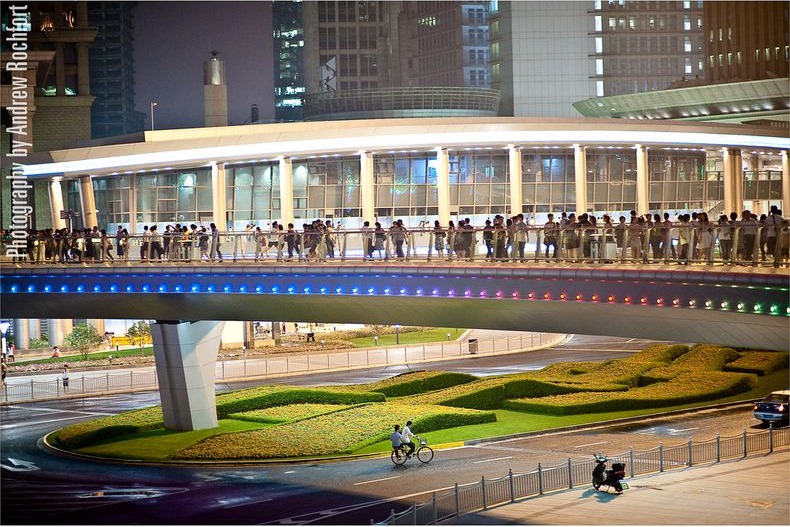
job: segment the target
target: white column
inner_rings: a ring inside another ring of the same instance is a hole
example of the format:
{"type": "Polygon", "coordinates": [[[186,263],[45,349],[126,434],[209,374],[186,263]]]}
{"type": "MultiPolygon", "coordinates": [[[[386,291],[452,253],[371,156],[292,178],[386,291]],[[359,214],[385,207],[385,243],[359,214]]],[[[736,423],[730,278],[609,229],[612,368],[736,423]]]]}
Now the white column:
{"type": "Polygon", "coordinates": [[[93,326],[100,335],[103,335],[105,331],[105,319],[87,319],[86,321],[89,326],[93,326]]]}
{"type": "Polygon", "coordinates": [[[155,361],[165,428],[177,431],[187,431],[213,428],[217,426],[215,387],[216,360],[224,322],[210,321],[196,321],[194,322],[159,322],[151,324],[151,333],[154,347],[155,361]]]}
{"type": "Polygon", "coordinates": [[[95,199],[93,191],[91,176],[88,175],[80,177],[80,190],[82,214],[83,223],[84,227],[89,228],[98,227],[95,199]]]}
{"type": "Polygon", "coordinates": [[[294,223],[293,192],[293,167],[291,158],[280,157],[279,162],[280,205],[280,211],[281,223],[287,227],[288,223],[294,223]]]}
{"type": "Polygon", "coordinates": [[[578,145],[574,145],[575,176],[576,198],[576,212],[577,216],[587,211],[587,172],[586,147],[578,145]]]}
{"type": "Polygon", "coordinates": [[[360,202],[362,221],[368,221],[372,226],[375,220],[375,198],[374,171],[373,154],[370,152],[360,152],[360,202]]]}
{"type": "Polygon", "coordinates": [[[213,222],[221,232],[227,229],[226,190],[226,186],[225,167],[224,163],[212,163],[211,168],[213,207],[213,222]]]}
{"type": "Polygon", "coordinates": [[[508,147],[509,159],[509,171],[510,193],[510,211],[509,216],[514,216],[523,212],[522,185],[522,163],[521,148],[511,145],[508,147]]]}
{"type": "Polygon", "coordinates": [[[59,179],[54,179],[50,181],[49,190],[49,196],[52,222],[53,228],[57,230],[66,228],[66,220],[60,218],[60,211],[64,210],[63,193],[62,195],[61,183],[59,179]]]}
{"type": "Polygon", "coordinates": [[[49,319],[48,322],[49,332],[48,334],[50,347],[57,345],[62,347],[64,345],[63,338],[73,330],[73,319],[49,319]]]}
{"type": "Polygon", "coordinates": [[[13,319],[14,335],[14,341],[17,349],[28,349],[30,342],[30,330],[29,321],[26,319],[13,319]]]}
{"type": "Polygon", "coordinates": [[[437,166],[438,214],[440,224],[445,227],[449,224],[450,218],[450,205],[449,168],[449,155],[447,149],[440,147],[436,149],[437,154],[437,166]]]}
{"type": "Polygon", "coordinates": [[[636,182],[637,198],[636,209],[638,214],[645,214],[649,212],[649,207],[648,166],[648,156],[646,147],[641,145],[636,145],[636,165],[637,173],[636,182]]]}
{"type": "Polygon", "coordinates": [[[782,214],[784,218],[790,216],[790,153],[786,150],[781,152],[782,160],[782,214]]]}
{"type": "Polygon", "coordinates": [[[723,161],[724,169],[724,210],[726,214],[733,212],[737,212],[739,216],[743,210],[743,176],[741,154],[740,150],[736,149],[725,148],[723,161]]]}

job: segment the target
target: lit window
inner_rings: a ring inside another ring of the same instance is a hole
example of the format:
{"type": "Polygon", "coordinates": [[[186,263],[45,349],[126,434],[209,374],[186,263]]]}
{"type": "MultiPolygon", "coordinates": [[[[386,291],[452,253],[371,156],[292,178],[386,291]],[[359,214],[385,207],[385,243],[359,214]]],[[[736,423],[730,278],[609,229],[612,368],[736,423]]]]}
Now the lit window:
{"type": "Polygon", "coordinates": [[[690,37],[684,37],[684,52],[689,53],[693,50],[692,49],[691,41],[690,37]]]}

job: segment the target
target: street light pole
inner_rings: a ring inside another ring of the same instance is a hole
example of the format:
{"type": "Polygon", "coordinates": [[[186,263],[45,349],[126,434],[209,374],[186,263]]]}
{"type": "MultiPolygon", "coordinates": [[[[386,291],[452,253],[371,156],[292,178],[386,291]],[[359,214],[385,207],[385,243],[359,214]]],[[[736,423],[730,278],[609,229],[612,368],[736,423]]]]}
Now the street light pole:
{"type": "Polygon", "coordinates": [[[151,130],[153,131],[155,130],[154,117],[154,108],[159,104],[156,102],[150,102],[151,126],[151,130]]]}
{"type": "Polygon", "coordinates": [[[395,325],[396,333],[396,345],[399,344],[399,333],[400,325],[395,325]]]}

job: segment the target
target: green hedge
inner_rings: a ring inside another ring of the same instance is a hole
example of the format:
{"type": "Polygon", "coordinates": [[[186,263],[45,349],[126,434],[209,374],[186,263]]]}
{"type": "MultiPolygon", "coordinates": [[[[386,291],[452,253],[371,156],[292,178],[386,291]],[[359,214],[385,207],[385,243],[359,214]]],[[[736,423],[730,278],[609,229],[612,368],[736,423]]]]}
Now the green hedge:
{"type": "Polygon", "coordinates": [[[388,397],[397,397],[433,391],[469,383],[479,379],[473,375],[461,373],[434,371],[418,371],[398,375],[394,377],[373,383],[360,385],[365,391],[382,393],[388,397]]]}
{"type": "Polygon", "coordinates": [[[245,412],[269,407],[308,403],[317,404],[337,404],[350,405],[368,402],[382,402],[386,399],[383,393],[361,392],[338,389],[321,389],[299,388],[284,386],[263,386],[233,392],[217,396],[217,415],[219,419],[225,418],[233,413],[245,412]]]}
{"type": "Polygon", "coordinates": [[[738,359],[728,364],[724,367],[724,371],[752,373],[763,376],[787,367],[790,365],[790,355],[786,352],[747,351],[740,354],[738,359]]]}
{"type": "Polygon", "coordinates": [[[345,405],[327,404],[311,404],[292,404],[284,406],[273,407],[245,412],[232,413],[228,417],[232,419],[269,424],[278,424],[287,422],[291,422],[320,415],[344,410],[349,407],[345,405]]]}
{"type": "Polygon", "coordinates": [[[667,382],[633,389],[623,393],[601,392],[589,392],[561,395],[532,399],[519,399],[506,401],[503,405],[505,409],[549,415],[569,415],[583,413],[595,413],[672,406],[720,398],[750,390],[757,385],[757,378],[754,374],[702,371],[684,373],[667,382]]]}
{"type": "Polygon", "coordinates": [[[422,436],[431,430],[496,421],[496,413],[428,405],[383,403],[363,406],[264,429],[212,436],[174,454],[173,459],[198,459],[209,460],[232,459],[267,459],[322,456],[347,454],[388,438],[394,424],[402,424],[409,419],[413,421],[413,431],[422,436]]]}
{"type": "Polygon", "coordinates": [[[98,443],[124,435],[160,428],[164,426],[162,410],[160,406],[155,406],[116,415],[78,423],[64,427],[56,432],[53,437],[61,447],[75,449],[98,443]]]}

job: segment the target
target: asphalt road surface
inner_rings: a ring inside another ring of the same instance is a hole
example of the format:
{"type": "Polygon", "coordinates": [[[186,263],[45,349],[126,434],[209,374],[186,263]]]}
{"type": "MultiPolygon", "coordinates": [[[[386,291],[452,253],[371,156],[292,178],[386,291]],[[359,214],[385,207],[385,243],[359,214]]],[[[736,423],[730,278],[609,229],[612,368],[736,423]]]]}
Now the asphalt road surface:
{"type": "MultiPolygon", "coordinates": [[[[750,404],[722,410],[710,410],[671,417],[646,419],[638,423],[487,442],[458,448],[437,450],[433,461],[426,465],[413,460],[398,468],[386,457],[317,463],[290,463],[212,467],[134,466],[59,457],[41,449],[38,440],[49,432],[71,423],[159,403],[157,392],[140,393],[9,406],[0,409],[0,498],[0,521],[4,524],[88,525],[149,524],[367,524],[384,519],[392,508],[398,511],[427,498],[431,492],[466,483],[504,476],[510,469],[519,473],[563,463],[570,459],[588,459],[594,452],[621,453],[629,449],[648,450],[662,442],[667,446],[688,441],[734,436],[759,425],[752,417],[750,404]]],[[[474,358],[419,366],[423,369],[439,369],[489,375],[537,369],[558,361],[578,360],[589,361],[621,357],[643,348],[650,342],[634,339],[576,336],[554,349],[497,357],[474,358]]],[[[302,376],[276,380],[283,383],[308,385],[367,382],[399,373],[406,368],[392,368],[302,376]]],[[[253,383],[217,387],[222,391],[253,383]]]]}

